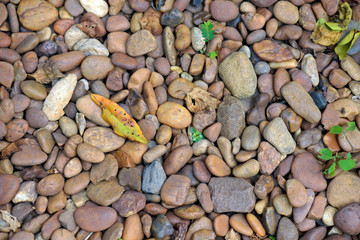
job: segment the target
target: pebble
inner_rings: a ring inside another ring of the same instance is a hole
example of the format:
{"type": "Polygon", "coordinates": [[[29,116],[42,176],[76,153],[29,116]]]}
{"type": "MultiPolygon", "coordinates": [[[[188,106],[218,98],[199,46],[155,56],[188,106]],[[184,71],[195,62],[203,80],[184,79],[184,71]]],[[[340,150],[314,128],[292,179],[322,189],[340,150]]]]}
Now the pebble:
{"type": "Polygon", "coordinates": [[[161,214],[162,215],[159,215],[155,218],[151,227],[151,231],[154,235],[156,238],[163,239],[168,236],[172,235],[174,232],[175,231],[173,227],[165,215],[161,214]]]}
{"type": "Polygon", "coordinates": [[[310,54],[305,54],[305,55],[302,60],[301,65],[301,70],[308,74],[310,77],[310,78],[312,85],[316,87],[319,83],[319,75],[318,73],[316,61],[314,57],[310,54]]]}
{"type": "Polygon", "coordinates": [[[343,207],[338,211],[336,213],[334,217],[334,220],[335,226],[345,233],[351,235],[356,235],[360,233],[360,222],[358,218],[360,211],[360,207],[359,203],[354,202],[343,207]]]}
{"type": "Polygon", "coordinates": [[[254,209],[256,196],[253,191],[253,187],[250,183],[245,180],[240,178],[228,177],[213,177],[208,184],[211,195],[212,200],[214,207],[214,211],[218,213],[229,212],[250,212],[254,209]]]}
{"type": "Polygon", "coordinates": [[[51,4],[45,1],[41,0],[25,0],[20,2],[17,9],[17,14],[19,15],[19,19],[22,25],[26,28],[33,31],[38,31],[51,24],[57,19],[58,13],[55,7],[51,4]]]}
{"type": "Polygon", "coordinates": [[[81,72],[86,79],[89,80],[95,80],[102,79],[106,78],[106,77],[110,71],[114,69],[114,67],[109,57],[97,55],[91,55],[93,56],[89,56],[82,62],[81,67],[81,72]]]}
{"type": "Polygon", "coordinates": [[[310,95],[312,98],[315,104],[319,109],[320,110],[324,110],[326,108],[327,104],[326,98],[321,94],[322,93],[317,92],[314,91],[310,93],[310,95]]]}
{"type": "Polygon", "coordinates": [[[293,208],[288,199],[286,194],[280,194],[276,195],[273,201],[273,203],[277,213],[281,215],[289,217],[290,216],[291,216],[293,208]]]}
{"type": "Polygon", "coordinates": [[[257,78],[252,64],[246,55],[242,52],[236,52],[227,57],[219,66],[219,73],[226,86],[235,97],[242,99],[249,97],[253,95],[257,86],[257,78]]]}
{"type": "Polygon", "coordinates": [[[117,179],[115,178],[111,178],[108,180],[102,181],[95,185],[91,183],[87,188],[87,189],[86,193],[90,200],[100,205],[104,206],[108,206],[118,200],[125,190],[124,187],[120,186],[117,179]]]}
{"type": "Polygon", "coordinates": [[[157,117],[160,123],[168,125],[173,128],[182,129],[187,127],[191,124],[192,118],[192,117],[189,111],[185,108],[179,104],[174,102],[164,102],[166,103],[160,105],[157,111],[157,117]]]}
{"type": "Polygon", "coordinates": [[[169,11],[164,13],[161,17],[161,24],[165,26],[176,27],[176,26],[184,21],[184,17],[183,13],[179,10],[175,8],[174,8],[169,11]]]}
{"type": "Polygon", "coordinates": [[[19,178],[14,175],[6,174],[0,174],[0,197],[0,204],[3,205],[10,202],[13,199],[17,192],[20,187],[20,182],[19,178]]]}
{"type": "Polygon", "coordinates": [[[100,18],[105,16],[108,12],[108,7],[107,3],[103,0],[88,0],[90,1],[84,0],[79,0],[80,3],[83,8],[88,12],[93,13],[100,18]]]}
{"type": "Polygon", "coordinates": [[[102,115],[102,111],[101,108],[96,105],[91,99],[90,95],[85,95],[77,100],[76,103],[76,107],[78,110],[80,112],[84,114],[86,118],[95,123],[101,126],[108,127],[106,126],[111,126],[100,116],[102,115]]]}
{"type": "Polygon", "coordinates": [[[278,1],[274,6],[274,14],[277,19],[282,22],[286,24],[296,24],[299,19],[299,13],[298,9],[295,5],[290,2],[286,1],[278,1]]]}
{"type": "Polygon", "coordinates": [[[307,188],[311,188],[316,192],[320,192],[325,190],[327,186],[327,183],[323,175],[322,170],[323,172],[323,167],[312,154],[308,153],[301,153],[296,156],[293,162],[291,167],[291,171],[295,179],[299,181],[307,188]]]}
{"type": "Polygon", "coordinates": [[[286,193],[289,201],[292,206],[297,208],[305,206],[305,203],[306,205],[308,199],[308,195],[306,190],[302,183],[295,179],[290,179],[286,181],[286,193]]]}
{"type": "Polygon", "coordinates": [[[287,129],[285,124],[281,118],[278,117],[274,119],[264,128],[263,135],[266,140],[270,143],[282,154],[289,154],[295,151],[296,144],[294,140],[287,129]]]}
{"type": "Polygon", "coordinates": [[[77,82],[77,78],[75,74],[69,74],[57,82],[52,88],[45,100],[43,106],[42,110],[50,121],[54,121],[60,119],[64,114],[64,108],[69,102],[77,82]]]}
{"type": "Polygon", "coordinates": [[[169,204],[175,206],[179,206],[184,204],[185,200],[190,188],[191,181],[188,177],[180,175],[171,175],[165,182],[162,187],[161,190],[161,199],[167,204],[169,204]]]}
{"type": "Polygon", "coordinates": [[[288,83],[281,88],[281,93],[284,98],[294,111],[306,120],[311,123],[316,123],[320,121],[321,117],[321,113],[318,108],[315,104],[311,97],[302,86],[298,83],[294,81],[288,83]],[[299,99],[301,99],[301,105],[299,100],[299,99]]]}
{"type": "Polygon", "coordinates": [[[327,190],[327,198],[330,205],[334,207],[339,209],[353,202],[360,202],[360,193],[354,190],[360,186],[360,178],[357,176],[349,172],[344,172],[333,179],[329,184],[327,190]]]}
{"type": "Polygon", "coordinates": [[[26,181],[21,184],[16,194],[12,200],[13,203],[28,202],[35,202],[38,196],[36,191],[36,187],[37,183],[33,181],[26,181]]]}
{"type": "Polygon", "coordinates": [[[44,100],[47,96],[47,94],[46,89],[44,85],[37,82],[33,80],[25,80],[27,81],[23,81],[20,83],[20,87],[23,93],[28,97],[35,100],[44,100]]]}
{"type": "Polygon", "coordinates": [[[254,67],[255,73],[258,75],[266,74],[270,72],[270,70],[271,70],[269,65],[265,62],[263,61],[259,61],[261,62],[256,63],[254,67]]]}
{"type": "Polygon", "coordinates": [[[219,157],[215,155],[210,155],[206,157],[205,162],[207,169],[214,175],[218,177],[222,177],[230,175],[231,171],[230,167],[219,157]]]}
{"type": "Polygon", "coordinates": [[[142,228],[142,224],[140,218],[138,214],[134,214],[127,218],[126,218],[123,231],[122,237],[123,239],[134,240],[140,240],[144,238],[144,234],[142,228]]]}
{"type": "Polygon", "coordinates": [[[88,128],[84,133],[83,138],[85,143],[88,143],[100,149],[103,153],[111,152],[119,148],[125,143],[125,139],[119,136],[113,132],[110,128],[100,127],[94,127],[92,128],[88,128]]]}
{"type": "Polygon", "coordinates": [[[230,21],[236,18],[239,14],[239,9],[236,5],[235,3],[228,1],[221,0],[217,0],[210,3],[210,12],[212,17],[217,21],[226,21],[224,22],[230,21]],[[223,14],[225,12],[228,14],[223,14]]]}
{"type": "Polygon", "coordinates": [[[226,96],[223,100],[223,102],[219,105],[217,115],[217,120],[221,125],[221,132],[220,130],[221,135],[225,137],[230,140],[240,136],[243,131],[245,127],[245,115],[244,108],[240,100],[234,97],[226,96]]]}
{"type": "Polygon", "coordinates": [[[242,164],[235,167],[232,172],[235,177],[242,178],[250,178],[254,176],[258,173],[260,169],[260,165],[258,161],[254,159],[251,159],[242,164]]]}
{"type": "Polygon", "coordinates": [[[108,228],[115,223],[117,216],[117,215],[116,211],[112,208],[108,207],[94,206],[86,206],[78,208],[77,208],[74,213],[74,218],[77,225],[83,230],[91,232],[95,232],[102,231],[108,228]]]}
{"type": "Polygon", "coordinates": [[[141,30],[130,36],[128,40],[127,39],[126,50],[127,54],[133,57],[140,56],[150,52],[156,49],[157,45],[156,41],[153,35],[147,30],[141,30]]]}
{"type": "Polygon", "coordinates": [[[141,193],[136,191],[130,190],[128,190],[123,193],[117,201],[112,204],[112,207],[117,211],[120,216],[124,217],[128,217],[139,212],[144,208],[146,204],[146,200],[145,196],[141,193]]]}
{"type": "Polygon", "coordinates": [[[280,240],[295,239],[299,239],[299,234],[298,230],[294,224],[290,219],[286,217],[282,217],[279,223],[277,232],[276,237],[276,239],[280,240]]]}
{"type": "Polygon", "coordinates": [[[63,189],[64,185],[64,179],[62,175],[60,174],[51,174],[53,175],[49,175],[42,179],[40,181],[37,185],[37,192],[39,195],[46,196],[53,196],[57,194],[63,189]]]}
{"type": "Polygon", "coordinates": [[[9,63],[0,61],[0,70],[2,73],[0,77],[0,84],[1,84],[7,88],[9,88],[11,87],[13,82],[15,78],[14,67],[9,63]]]}
{"type": "Polygon", "coordinates": [[[199,51],[204,48],[204,47],[206,43],[203,38],[202,35],[201,29],[196,27],[193,27],[191,30],[191,40],[192,46],[195,51],[199,51]]]}
{"type": "Polygon", "coordinates": [[[84,52],[86,56],[97,55],[105,56],[109,56],[109,51],[99,40],[91,38],[89,39],[82,39],[76,43],[73,47],[73,50],[76,51],[80,51],[84,52]]]}
{"type": "Polygon", "coordinates": [[[68,29],[65,33],[64,36],[64,40],[69,50],[72,50],[75,44],[81,40],[84,39],[88,39],[89,37],[87,34],[82,31],[75,25],[74,25],[68,29]]]}

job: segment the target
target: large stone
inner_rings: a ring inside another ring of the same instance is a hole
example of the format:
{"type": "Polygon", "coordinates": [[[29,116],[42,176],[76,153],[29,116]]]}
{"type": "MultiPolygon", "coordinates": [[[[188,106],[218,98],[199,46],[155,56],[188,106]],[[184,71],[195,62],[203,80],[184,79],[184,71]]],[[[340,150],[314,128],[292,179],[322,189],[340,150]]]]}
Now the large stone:
{"type": "Polygon", "coordinates": [[[296,156],[292,164],[291,169],[294,178],[301,182],[306,188],[311,188],[316,192],[320,192],[325,190],[327,186],[327,182],[322,172],[323,171],[323,167],[313,155],[309,153],[305,152],[306,153],[301,153],[296,156]]]}
{"type": "Polygon", "coordinates": [[[320,121],[321,117],[321,112],[315,104],[313,100],[306,90],[302,86],[302,85],[295,81],[291,81],[285,85],[281,88],[281,93],[283,97],[291,107],[294,111],[306,120],[311,123],[316,123],[320,121]]]}
{"type": "Polygon", "coordinates": [[[241,178],[229,177],[212,177],[209,183],[209,187],[214,207],[214,211],[218,213],[231,212],[250,212],[254,209],[255,205],[256,199],[254,192],[254,187],[247,181],[241,178]]]}
{"type": "Polygon", "coordinates": [[[278,117],[269,122],[268,124],[265,128],[263,132],[263,135],[266,140],[270,143],[282,154],[290,154],[294,152],[296,147],[296,143],[289,132],[282,118],[278,117]]]}
{"type": "Polygon", "coordinates": [[[108,228],[115,223],[116,219],[117,219],[117,215],[116,211],[112,208],[108,207],[90,206],[87,206],[85,207],[81,207],[76,209],[74,213],[74,218],[77,225],[83,230],[91,232],[95,232],[102,231],[108,228]]]}
{"type": "Polygon", "coordinates": [[[245,127],[245,113],[244,108],[240,100],[234,97],[226,96],[223,101],[219,106],[217,113],[217,122],[221,122],[221,135],[225,137],[230,140],[240,136],[243,131],[245,127]]]}
{"type": "Polygon", "coordinates": [[[360,202],[360,178],[354,174],[349,172],[345,172],[335,177],[329,184],[327,191],[327,196],[329,204],[336,208],[341,208],[351,203],[356,202],[360,202]]]}
{"type": "Polygon", "coordinates": [[[263,40],[263,41],[255,43],[253,47],[254,52],[259,56],[259,58],[265,61],[278,62],[288,61],[293,59],[294,57],[290,50],[289,50],[270,40],[263,40]]]}
{"type": "Polygon", "coordinates": [[[279,225],[277,231],[276,239],[279,240],[295,240],[299,239],[299,233],[295,225],[289,218],[285,217],[284,217],[280,219],[279,225]]]}
{"type": "Polygon", "coordinates": [[[12,199],[15,195],[20,186],[20,182],[19,178],[14,175],[6,174],[0,174],[0,205],[3,205],[11,201],[12,199]]]}
{"type": "Polygon", "coordinates": [[[226,86],[235,97],[242,99],[252,96],[255,92],[257,85],[257,78],[253,66],[251,62],[248,58],[245,53],[241,52],[235,52],[223,60],[219,67],[219,74],[226,86]]]}
{"type": "Polygon", "coordinates": [[[336,213],[334,217],[334,222],[337,227],[347,234],[352,235],[358,235],[360,232],[360,217],[359,219],[360,213],[360,205],[358,202],[354,202],[344,207],[338,211],[336,213]]]}
{"type": "Polygon", "coordinates": [[[151,33],[150,31],[146,30],[141,30],[129,36],[126,46],[126,50],[128,54],[129,55],[133,57],[140,56],[152,51],[156,49],[157,48],[157,44],[155,38],[151,33]]]}
{"type": "Polygon", "coordinates": [[[53,23],[57,19],[58,15],[58,11],[53,5],[46,1],[40,0],[21,0],[17,8],[17,12],[19,16],[19,19],[22,25],[26,28],[33,31],[38,31],[44,28],[53,23]]]}

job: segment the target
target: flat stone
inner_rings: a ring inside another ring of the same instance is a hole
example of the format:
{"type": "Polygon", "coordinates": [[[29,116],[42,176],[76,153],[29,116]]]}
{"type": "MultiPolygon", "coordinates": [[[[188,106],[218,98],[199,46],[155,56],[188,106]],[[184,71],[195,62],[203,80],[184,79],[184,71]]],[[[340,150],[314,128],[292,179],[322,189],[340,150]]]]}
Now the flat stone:
{"type": "Polygon", "coordinates": [[[161,189],[166,179],[166,175],[164,170],[162,166],[158,161],[155,161],[150,164],[145,166],[142,177],[142,191],[147,193],[156,194],[160,194],[161,189]]]}
{"type": "Polygon", "coordinates": [[[211,196],[214,207],[214,211],[218,213],[231,212],[250,212],[254,209],[255,205],[256,198],[253,190],[254,188],[250,183],[245,180],[240,178],[228,177],[212,177],[208,185],[210,190],[211,196]]]}

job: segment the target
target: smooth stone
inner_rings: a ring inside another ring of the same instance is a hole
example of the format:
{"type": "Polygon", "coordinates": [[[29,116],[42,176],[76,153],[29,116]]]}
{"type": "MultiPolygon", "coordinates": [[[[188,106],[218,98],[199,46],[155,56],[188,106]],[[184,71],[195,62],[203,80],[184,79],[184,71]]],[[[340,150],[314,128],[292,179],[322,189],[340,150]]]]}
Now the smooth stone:
{"type": "Polygon", "coordinates": [[[308,199],[308,195],[306,190],[304,186],[298,180],[294,179],[290,179],[286,181],[286,192],[288,199],[290,203],[293,207],[303,207],[306,203],[308,199]]]}
{"type": "Polygon", "coordinates": [[[76,43],[83,39],[88,39],[89,37],[86,33],[81,30],[75,25],[74,25],[68,29],[65,33],[64,36],[64,40],[69,50],[72,50],[76,43]]]}
{"type": "Polygon", "coordinates": [[[191,30],[191,38],[192,46],[195,51],[199,51],[204,48],[204,47],[206,43],[203,38],[202,35],[201,29],[196,27],[193,27],[191,30]]]}
{"type": "Polygon", "coordinates": [[[360,218],[359,220],[360,212],[360,204],[355,202],[343,207],[338,211],[336,213],[334,217],[334,221],[335,225],[336,226],[341,230],[347,234],[352,235],[358,235],[360,232],[360,218]]]}
{"type": "Polygon", "coordinates": [[[178,129],[182,129],[187,127],[191,124],[192,118],[192,117],[189,111],[184,107],[177,103],[173,102],[166,102],[162,104],[158,107],[157,113],[157,117],[159,121],[160,122],[174,128],[178,129]]]}
{"type": "Polygon", "coordinates": [[[356,202],[360,202],[360,192],[356,190],[360,188],[360,178],[354,174],[349,172],[345,172],[335,177],[329,184],[327,190],[327,198],[330,205],[334,207],[339,209],[351,203],[356,202]]]}
{"type": "Polygon", "coordinates": [[[92,101],[90,95],[85,95],[77,100],[76,103],[76,107],[78,111],[84,114],[86,118],[95,123],[101,126],[107,127],[110,126],[102,117],[102,112],[101,108],[92,101]]]}
{"type": "Polygon", "coordinates": [[[150,31],[146,30],[141,30],[133,34],[128,38],[126,46],[126,50],[127,54],[133,57],[141,56],[154,50],[157,48],[157,43],[155,38],[151,33],[150,31]]]}
{"type": "Polygon", "coordinates": [[[4,173],[0,174],[0,205],[3,205],[10,202],[16,194],[20,186],[20,181],[18,177],[14,175],[6,174],[2,174],[4,173]]]}
{"type": "Polygon", "coordinates": [[[35,202],[38,196],[38,195],[36,191],[36,187],[37,183],[33,181],[26,181],[21,184],[19,189],[16,194],[12,200],[13,203],[28,202],[35,202]]]}
{"type": "Polygon", "coordinates": [[[91,232],[95,232],[102,231],[108,228],[114,224],[117,218],[117,214],[115,210],[114,209],[109,207],[91,206],[87,206],[85,207],[81,207],[76,209],[74,213],[74,218],[77,225],[83,230],[91,232]]]}
{"type": "Polygon", "coordinates": [[[88,128],[84,133],[83,138],[85,143],[88,143],[100,149],[103,153],[111,152],[119,148],[125,143],[125,139],[115,134],[113,130],[109,128],[101,127],[95,127],[91,128],[88,128]]]}
{"type": "Polygon", "coordinates": [[[166,175],[164,170],[162,166],[158,161],[155,161],[150,164],[145,166],[142,176],[142,191],[147,193],[156,194],[160,194],[161,189],[166,179],[166,175]]]}
{"type": "Polygon", "coordinates": [[[100,205],[104,206],[108,206],[110,205],[119,199],[125,190],[125,188],[119,185],[118,180],[115,178],[111,178],[113,179],[102,181],[100,182],[95,185],[91,183],[87,188],[87,189],[86,193],[90,200],[100,205]]]}
{"type": "Polygon", "coordinates": [[[100,18],[104,17],[108,12],[109,10],[109,8],[105,0],[79,0],[80,3],[83,8],[88,12],[94,13],[94,14],[100,18]]]}
{"type": "Polygon", "coordinates": [[[175,206],[179,206],[184,204],[191,185],[191,179],[185,176],[179,175],[171,175],[165,182],[163,185],[161,189],[161,199],[167,204],[175,206]]]}
{"type": "Polygon", "coordinates": [[[221,135],[225,137],[230,140],[240,136],[243,131],[245,127],[245,111],[242,103],[239,99],[230,96],[226,96],[223,100],[223,102],[219,105],[217,113],[217,122],[221,123],[221,135]]]}
{"type": "Polygon", "coordinates": [[[292,81],[284,85],[281,89],[281,93],[284,98],[294,111],[306,120],[311,123],[316,123],[320,121],[321,117],[321,112],[315,104],[311,97],[301,85],[298,82],[292,81]]]}
{"type": "Polygon", "coordinates": [[[283,120],[279,117],[277,117],[267,124],[264,130],[263,131],[263,135],[266,140],[270,143],[282,154],[289,154],[295,151],[296,143],[289,132],[283,120]]]}
{"type": "Polygon", "coordinates": [[[242,99],[252,96],[255,92],[257,85],[257,78],[253,66],[251,62],[246,55],[242,52],[235,52],[230,55],[223,60],[219,67],[219,73],[226,86],[235,97],[242,99]]]}
{"type": "Polygon", "coordinates": [[[318,161],[312,154],[305,152],[307,153],[301,153],[296,156],[292,164],[291,169],[291,173],[293,174],[294,178],[301,182],[306,188],[311,188],[316,192],[320,192],[325,190],[327,186],[327,183],[322,172],[323,171],[323,167],[318,161]]]}
{"type": "Polygon", "coordinates": [[[82,39],[76,43],[73,47],[73,50],[76,51],[81,51],[85,53],[87,57],[88,56],[95,55],[109,56],[109,51],[99,40],[91,38],[89,39],[82,39]]]}
{"type": "Polygon", "coordinates": [[[135,191],[131,190],[126,190],[117,201],[112,204],[112,207],[117,211],[120,216],[124,217],[128,217],[132,215],[136,214],[145,208],[146,202],[146,197],[140,192],[135,191]]]}
{"type": "Polygon", "coordinates": [[[49,93],[44,102],[42,110],[47,116],[50,121],[55,121],[60,119],[64,114],[64,108],[69,102],[75,89],[77,81],[77,78],[75,74],[69,74],[57,82],[51,89],[49,93]]]}
{"type": "Polygon", "coordinates": [[[267,142],[263,141],[264,142],[261,142],[257,152],[258,152],[258,160],[260,167],[260,171],[263,175],[264,174],[270,175],[277,167],[280,164],[281,160],[281,155],[272,145],[267,142]]]}
{"type": "Polygon", "coordinates": [[[299,233],[295,225],[290,219],[286,217],[282,217],[279,223],[277,231],[276,238],[278,240],[287,240],[292,239],[296,240],[299,239],[299,233]]]}
{"type": "Polygon", "coordinates": [[[164,238],[173,234],[175,230],[165,215],[161,214],[154,219],[154,220],[151,227],[151,231],[156,238],[160,239],[164,239],[164,238]]]}
{"type": "Polygon", "coordinates": [[[310,77],[310,78],[312,85],[316,87],[319,83],[319,75],[318,73],[316,61],[314,57],[310,54],[305,54],[305,55],[302,60],[301,65],[301,70],[308,74],[310,77]]]}
{"type": "Polygon", "coordinates": [[[254,44],[253,47],[254,52],[258,55],[259,58],[265,61],[272,62],[280,62],[292,60],[294,57],[290,50],[289,50],[270,40],[264,40],[254,44]]]}

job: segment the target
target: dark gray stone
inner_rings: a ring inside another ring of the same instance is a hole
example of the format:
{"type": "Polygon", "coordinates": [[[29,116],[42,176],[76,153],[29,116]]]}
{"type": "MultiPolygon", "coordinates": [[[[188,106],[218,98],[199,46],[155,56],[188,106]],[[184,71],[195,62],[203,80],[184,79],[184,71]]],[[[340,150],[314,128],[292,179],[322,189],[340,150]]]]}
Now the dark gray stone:
{"type": "Polygon", "coordinates": [[[184,21],[184,16],[182,12],[175,8],[174,8],[169,11],[163,14],[161,18],[161,24],[165,26],[176,27],[176,26],[184,21]]]}
{"type": "Polygon", "coordinates": [[[158,161],[155,161],[150,164],[146,166],[145,167],[143,171],[142,182],[142,191],[146,193],[159,194],[160,194],[161,189],[166,179],[166,175],[162,166],[158,161]]]}
{"type": "Polygon", "coordinates": [[[256,198],[254,192],[254,187],[247,181],[245,179],[232,177],[212,177],[209,183],[209,187],[214,208],[214,212],[220,213],[229,212],[238,212],[245,213],[250,212],[254,209],[256,198]]]}

